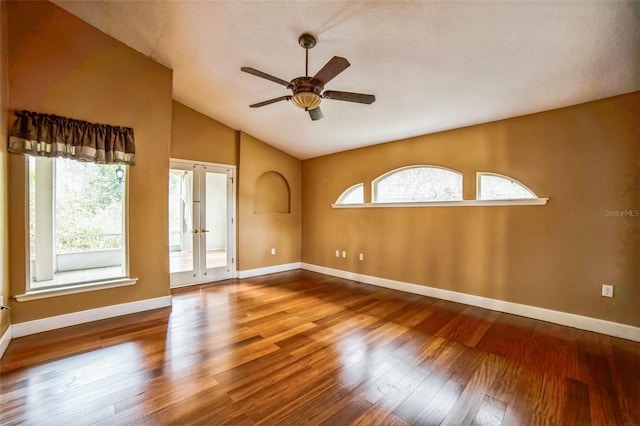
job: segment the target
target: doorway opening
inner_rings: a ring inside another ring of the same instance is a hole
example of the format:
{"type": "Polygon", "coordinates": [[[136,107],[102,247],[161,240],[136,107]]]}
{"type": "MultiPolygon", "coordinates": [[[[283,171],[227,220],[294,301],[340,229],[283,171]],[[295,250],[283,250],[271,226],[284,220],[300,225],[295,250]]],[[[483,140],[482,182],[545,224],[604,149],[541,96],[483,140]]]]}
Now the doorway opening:
{"type": "Polygon", "coordinates": [[[235,274],[235,166],[223,165],[182,160],[172,160],[170,164],[169,185],[169,246],[171,286],[176,287],[232,278],[235,274]]]}

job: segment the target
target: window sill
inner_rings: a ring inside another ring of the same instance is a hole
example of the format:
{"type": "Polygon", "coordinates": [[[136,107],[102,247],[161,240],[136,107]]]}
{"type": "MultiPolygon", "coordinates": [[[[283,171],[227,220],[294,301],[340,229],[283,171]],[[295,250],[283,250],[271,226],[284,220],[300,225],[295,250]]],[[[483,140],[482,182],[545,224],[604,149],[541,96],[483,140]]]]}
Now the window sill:
{"type": "Polygon", "coordinates": [[[331,204],[332,208],[344,209],[345,208],[394,208],[417,207],[476,207],[499,206],[512,206],[535,205],[546,205],[549,198],[534,198],[530,199],[496,200],[471,200],[449,201],[418,202],[408,203],[373,203],[351,204],[331,204]]]}
{"type": "Polygon", "coordinates": [[[100,290],[120,287],[133,285],[137,282],[138,278],[117,278],[119,279],[114,279],[66,286],[47,289],[37,290],[30,291],[24,294],[13,296],[18,302],[22,302],[46,298],[56,297],[73,294],[100,290]]]}

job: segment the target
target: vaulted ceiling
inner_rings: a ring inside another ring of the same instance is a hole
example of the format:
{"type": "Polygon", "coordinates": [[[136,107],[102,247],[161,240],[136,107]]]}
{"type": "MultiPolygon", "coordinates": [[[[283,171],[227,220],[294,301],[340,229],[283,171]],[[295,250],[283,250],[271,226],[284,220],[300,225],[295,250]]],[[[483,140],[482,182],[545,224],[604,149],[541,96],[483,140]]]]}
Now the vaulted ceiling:
{"type": "Polygon", "coordinates": [[[245,131],[301,159],[373,144],[557,108],[640,90],[640,2],[610,1],[174,1],[54,1],[58,5],[120,41],[174,70],[173,98],[233,128],[245,131]],[[315,121],[288,101],[253,109],[250,104],[288,94],[286,87],[239,71],[242,66],[252,67],[288,81],[304,74],[304,50],[298,45],[298,36],[308,31],[319,39],[316,47],[310,50],[310,74],[314,74],[334,55],[346,57],[352,65],[328,84],[326,89],[375,94],[377,100],[371,106],[325,99],[321,103],[324,119],[315,121]]]}

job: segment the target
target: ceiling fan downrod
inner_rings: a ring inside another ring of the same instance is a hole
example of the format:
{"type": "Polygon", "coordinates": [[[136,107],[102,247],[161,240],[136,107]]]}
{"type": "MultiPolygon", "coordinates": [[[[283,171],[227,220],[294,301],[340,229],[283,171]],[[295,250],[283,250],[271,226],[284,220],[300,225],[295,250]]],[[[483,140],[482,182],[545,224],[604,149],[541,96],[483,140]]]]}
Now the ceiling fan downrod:
{"type": "Polygon", "coordinates": [[[312,34],[304,33],[300,36],[298,41],[301,47],[305,48],[305,77],[308,77],[308,60],[309,50],[315,46],[317,42],[316,38],[312,34]]]}

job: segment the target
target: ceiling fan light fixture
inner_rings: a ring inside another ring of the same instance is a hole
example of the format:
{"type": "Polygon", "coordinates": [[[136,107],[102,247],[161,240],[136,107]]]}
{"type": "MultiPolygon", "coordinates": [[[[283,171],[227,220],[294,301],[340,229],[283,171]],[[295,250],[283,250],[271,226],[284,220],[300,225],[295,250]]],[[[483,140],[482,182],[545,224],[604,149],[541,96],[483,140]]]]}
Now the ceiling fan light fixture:
{"type": "Polygon", "coordinates": [[[315,109],[319,105],[321,101],[321,97],[317,94],[313,92],[299,92],[294,94],[291,100],[294,104],[300,108],[307,110],[315,109]]]}

